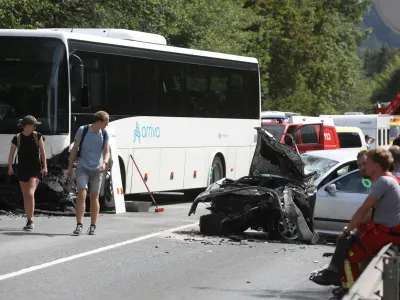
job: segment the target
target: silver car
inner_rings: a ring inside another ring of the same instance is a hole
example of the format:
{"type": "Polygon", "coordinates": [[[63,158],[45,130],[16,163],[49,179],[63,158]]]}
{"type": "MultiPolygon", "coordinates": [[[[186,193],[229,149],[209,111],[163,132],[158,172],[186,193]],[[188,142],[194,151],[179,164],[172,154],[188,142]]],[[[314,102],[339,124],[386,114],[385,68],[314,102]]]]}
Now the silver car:
{"type": "Polygon", "coordinates": [[[368,182],[363,181],[357,166],[357,154],[360,150],[352,149],[339,149],[337,150],[329,150],[311,151],[301,155],[305,165],[306,172],[311,172],[315,171],[318,173],[314,179],[313,185],[317,190],[313,214],[313,222],[314,230],[323,236],[335,236],[339,234],[348,223],[353,215],[365,200],[369,191],[369,186],[368,182]]]}

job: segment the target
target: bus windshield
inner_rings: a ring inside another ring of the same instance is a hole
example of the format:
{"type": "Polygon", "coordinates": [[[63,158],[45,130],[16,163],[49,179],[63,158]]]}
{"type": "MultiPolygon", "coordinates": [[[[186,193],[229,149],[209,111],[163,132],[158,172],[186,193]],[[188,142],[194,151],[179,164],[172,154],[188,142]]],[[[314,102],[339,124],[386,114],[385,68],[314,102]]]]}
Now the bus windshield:
{"type": "Polygon", "coordinates": [[[37,130],[44,134],[57,134],[68,133],[68,93],[66,48],[61,40],[50,38],[6,37],[0,37],[0,134],[13,134],[18,131],[17,120],[29,114],[34,116],[42,123],[37,130]]]}

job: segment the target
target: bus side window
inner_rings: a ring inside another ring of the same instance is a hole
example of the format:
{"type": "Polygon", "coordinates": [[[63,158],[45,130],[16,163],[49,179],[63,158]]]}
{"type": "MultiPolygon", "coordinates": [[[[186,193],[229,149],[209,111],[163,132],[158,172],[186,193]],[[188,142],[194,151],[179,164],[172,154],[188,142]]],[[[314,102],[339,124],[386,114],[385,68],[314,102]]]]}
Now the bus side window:
{"type": "Polygon", "coordinates": [[[210,109],[210,116],[214,116],[217,117],[229,112],[230,111],[226,111],[226,107],[229,105],[229,101],[228,96],[229,91],[228,89],[229,79],[228,75],[221,72],[218,72],[218,68],[213,68],[213,73],[210,79],[210,88],[209,93],[210,101],[209,105],[214,109],[210,109]]]}
{"type": "Polygon", "coordinates": [[[74,62],[70,64],[70,72],[71,94],[71,101],[72,111],[75,112],[81,112],[80,109],[82,105],[82,102],[83,90],[81,87],[81,78],[80,73],[79,64],[78,64],[74,62]]]}
{"type": "Polygon", "coordinates": [[[243,70],[241,73],[242,84],[241,88],[242,92],[241,97],[241,112],[240,117],[246,119],[259,118],[259,114],[255,114],[255,112],[259,111],[259,88],[258,81],[259,83],[258,74],[256,71],[243,70]]]}
{"type": "Polygon", "coordinates": [[[378,130],[378,146],[381,146],[382,145],[381,140],[382,142],[382,132],[381,131],[383,130],[379,129],[378,130]]]}
{"type": "Polygon", "coordinates": [[[189,116],[196,117],[211,117],[213,108],[209,105],[211,102],[209,98],[208,90],[208,86],[209,80],[207,72],[207,68],[199,65],[188,65],[186,68],[186,103],[188,110],[189,116]]]}
{"type": "Polygon", "coordinates": [[[183,92],[183,65],[179,63],[165,61],[161,61],[159,64],[160,79],[159,84],[159,99],[158,106],[159,110],[158,114],[161,116],[182,116],[183,92]]]}
{"type": "Polygon", "coordinates": [[[85,86],[83,100],[87,97],[88,101],[87,105],[83,103],[82,107],[99,108],[104,107],[105,101],[104,102],[105,96],[104,81],[105,77],[104,66],[104,56],[100,54],[94,53],[83,53],[81,56],[83,63],[85,67],[85,86]]]}
{"type": "Polygon", "coordinates": [[[133,58],[131,64],[132,62],[132,94],[133,92],[131,107],[131,114],[136,115],[140,115],[157,116],[159,112],[158,103],[158,94],[165,91],[158,91],[158,69],[157,62],[152,60],[148,60],[137,58],[133,58]]]}
{"type": "Polygon", "coordinates": [[[126,114],[131,111],[131,81],[131,66],[126,63],[126,59],[116,56],[108,55],[106,63],[106,87],[107,99],[105,105],[108,112],[112,114],[126,114]]]}

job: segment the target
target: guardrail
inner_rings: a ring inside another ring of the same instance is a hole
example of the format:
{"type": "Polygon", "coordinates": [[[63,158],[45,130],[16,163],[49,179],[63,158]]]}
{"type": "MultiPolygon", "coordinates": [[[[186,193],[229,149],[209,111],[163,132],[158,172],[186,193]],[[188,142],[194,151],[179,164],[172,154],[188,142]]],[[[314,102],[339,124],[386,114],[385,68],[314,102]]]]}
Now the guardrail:
{"type": "Polygon", "coordinates": [[[399,272],[399,247],[392,244],[388,244],[373,258],[349,292],[342,300],[373,300],[377,299],[390,300],[399,300],[399,279],[400,281],[399,272]]]}

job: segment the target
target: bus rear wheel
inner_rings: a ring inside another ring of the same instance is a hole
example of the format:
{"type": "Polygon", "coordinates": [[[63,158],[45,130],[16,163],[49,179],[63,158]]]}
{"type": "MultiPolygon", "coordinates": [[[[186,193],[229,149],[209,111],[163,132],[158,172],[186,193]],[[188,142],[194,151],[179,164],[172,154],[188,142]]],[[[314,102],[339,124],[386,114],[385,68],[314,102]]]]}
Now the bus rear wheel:
{"type": "Polygon", "coordinates": [[[224,178],[224,170],[222,161],[220,157],[216,156],[215,155],[213,162],[212,161],[210,184],[214,183],[219,180],[223,178],[224,178]]]}

